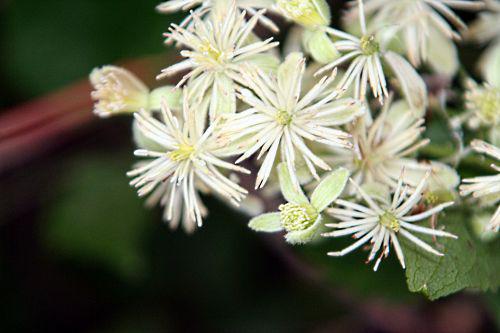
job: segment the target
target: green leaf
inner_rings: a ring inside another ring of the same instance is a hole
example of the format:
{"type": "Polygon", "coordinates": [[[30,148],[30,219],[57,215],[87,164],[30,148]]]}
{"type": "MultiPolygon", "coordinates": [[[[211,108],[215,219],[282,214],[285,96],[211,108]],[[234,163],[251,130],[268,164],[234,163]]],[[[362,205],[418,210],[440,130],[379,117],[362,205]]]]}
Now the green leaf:
{"type": "Polygon", "coordinates": [[[307,198],[301,189],[294,186],[293,182],[289,173],[289,171],[285,163],[280,163],[278,166],[278,172],[281,191],[285,199],[289,202],[299,204],[310,204],[307,198]]]}
{"type": "Polygon", "coordinates": [[[457,235],[460,239],[439,239],[438,243],[445,247],[442,251],[445,255],[441,257],[437,257],[422,251],[412,244],[402,241],[407,265],[406,271],[407,283],[410,291],[424,293],[431,301],[467,288],[472,288],[484,291],[496,291],[500,282],[500,262],[497,257],[500,252],[500,242],[489,243],[483,243],[479,240],[467,229],[466,222],[469,218],[465,211],[449,211],[446,216],[440,218],[440,224],[445,226],[447,231],[457,235]]]}
{"type": "Polygon", "coordinates": [[[260,215],[252,219],[248,224],[250,228],[256,231],[265,232],[277,232],[283,230],[280,220],[280,213],[277,212],[273,213],[268,213],[260,215]]]}
{"type": "Polygon", "coordinates": [[[311,199],[311,204],[320,212],[324,210],[328,206],[342,193],[350,176],[350,172],[344,168],[339,168],[332,172],[326,177],[321,181],[312,194],[311,199]]]}

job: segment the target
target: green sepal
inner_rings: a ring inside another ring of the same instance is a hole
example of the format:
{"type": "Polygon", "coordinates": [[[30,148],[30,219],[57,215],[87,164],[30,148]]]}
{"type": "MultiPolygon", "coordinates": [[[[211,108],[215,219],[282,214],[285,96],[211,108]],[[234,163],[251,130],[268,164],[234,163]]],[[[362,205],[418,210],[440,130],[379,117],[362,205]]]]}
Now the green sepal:
{"type": "Polygon", "coordinates": [[[283,230],[280,220],[280,213],[276,212],[274,213],[266,213],[258,216],[250,220],[248,226],[253,230],[261,232],[277,232],[283,230]]]}
{"type": "Polygon", "coordinates": [[[299,187],[295,186],[292,180],[288,169],[285,163],[280,163],[278,166],[278,173],[281,191],[284,198],[289,202],[297,204],[309,204],[309,201],[303,192],[299,187]]]}
{"type": "Polygon", "coordinates": [[[321,212],[335,200],[338,198],[343,191],[350,176],[350,172],[346,169],[341,167],[327,175],[319,184],[313,192],[311,198],[311,204],[315,207],[318,212],[321,212]]]}

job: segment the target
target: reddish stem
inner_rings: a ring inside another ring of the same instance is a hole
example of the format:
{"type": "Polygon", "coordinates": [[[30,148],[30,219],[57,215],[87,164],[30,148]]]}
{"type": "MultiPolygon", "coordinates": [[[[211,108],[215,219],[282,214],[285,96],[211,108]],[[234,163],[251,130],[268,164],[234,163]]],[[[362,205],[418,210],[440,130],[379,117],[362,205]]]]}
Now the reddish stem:
{"type": "MultiPolygon", "coordinates": [[[[91,86],[86,79],[56,92],[5,111],[0,112],[0,174],[50,151],[70,139],[82,128],[96,120],[91,111],[93,102],[90,97],[91,86]]],[[[162,57],[153,56],[125,62],[122,66],[128,68],[149,85],[153,85],[155,76],[161,67],[162,57]]]]}

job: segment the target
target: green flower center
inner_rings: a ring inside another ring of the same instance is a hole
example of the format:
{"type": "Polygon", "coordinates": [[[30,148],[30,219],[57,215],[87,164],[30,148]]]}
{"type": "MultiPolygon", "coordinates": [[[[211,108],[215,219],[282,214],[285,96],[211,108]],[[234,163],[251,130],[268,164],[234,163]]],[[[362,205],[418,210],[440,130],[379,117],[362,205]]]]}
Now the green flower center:
{"type": "Polygon", "coordinates": [[[178,162],[183,161],[188,159],[192,156],[195,151],[195,149],[193,146],[185,144],[180,144],[178,149],[174,151],[168,153],[168,157],[173,161],[178,162]]]}
{"type": "Polygon", "coordinates": [[[383,213],[385,214],[380,215],[379,218],[379,223],[385,227],[394,231],[394,232],[398,232],[400,229],[400,224],[398,219],[391,213],[387,211],[383,213]]]}
{"type": "Polygon", "coordinates": [[[279,124],[283,126],[289,126],[292,120],[292,115],[290,115],[287,111],[283,110],[279,110],[276,116],[276,120],[279,124]]]}
{"type": "Polygon", "coordinates": [[[363,54],[368,56],[373,55],[379,52],[380,48],[379,44],[376,40],[374,35],[368,35],[362,37],[360,43],[361,49],[363,53],[363,54]]]}
{"type": "Polygon", "coordinates": [[[361,169],[363,166],[365,161],[362,159],[357,158],[355,154],[355,157],[353,159],[353,164],[356,170],[361,169]]]}
{"type": "Polygon", "coordinates": [[[313,225],[317,219],[319,215],[315,208],[310,205],[306,204],[298,205],[300,204],[287,203],[279,206],[280,214],[280,218],[282,226],[289,232],[296,231],[301,231],[306,229],[313,225]]]}
{"type": "Polygon", "coordinates": [[[217,49],[208,41],[204,41],[202,45],[200,46],[199,51],[205,56],[214,60],[218,62],[222,62],[224,53],[221,51],[217,49]]]}
{"type": "Polygon", "coordinates": [[[475,100],[478,110],[478,115],[484,122],[491,123],[495,125],[500,122],[500,89],[496,88],[489,88],[479,95],[475,100]]]}

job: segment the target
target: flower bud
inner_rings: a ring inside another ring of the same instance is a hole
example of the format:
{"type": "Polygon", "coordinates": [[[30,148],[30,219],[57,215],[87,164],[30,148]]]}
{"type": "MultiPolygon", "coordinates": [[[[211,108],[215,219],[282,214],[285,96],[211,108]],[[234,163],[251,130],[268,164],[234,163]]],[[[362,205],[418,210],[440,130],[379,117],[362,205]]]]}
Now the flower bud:
{"type": "Polygon", "coordinates": [[[467,108],[474,113],[475,117],[472,119],[471,124],[474,124],[474,118],[477,125],[483,125],[488,127],[492,126],[496,126],[500,124],[500,87],[496,87],[488,84],[479,87],[474,81],[470,80],[467,83],[468,90],[465,95],[466,103],[467,108]]]}
{"type": "Polygon", "coordinates": [[[331,20],[330,9],[326,1],[324,0],[277,0],[277,8],[284,16],[303,26],[310,28],[321,26],[328,26],[331,20]]]}
{"type": "Polygon", "coordinates": [[[131,72],[123,68],[112,66],[106,66],[94,69],[90,75],[90,81],[94,89],[90,95],[95,102],[94,109],[94,113],[101,117],[107,117],[118,114],[135,112],[148,108],[149,100],[149,90],[147,86],[131,72]]]}

